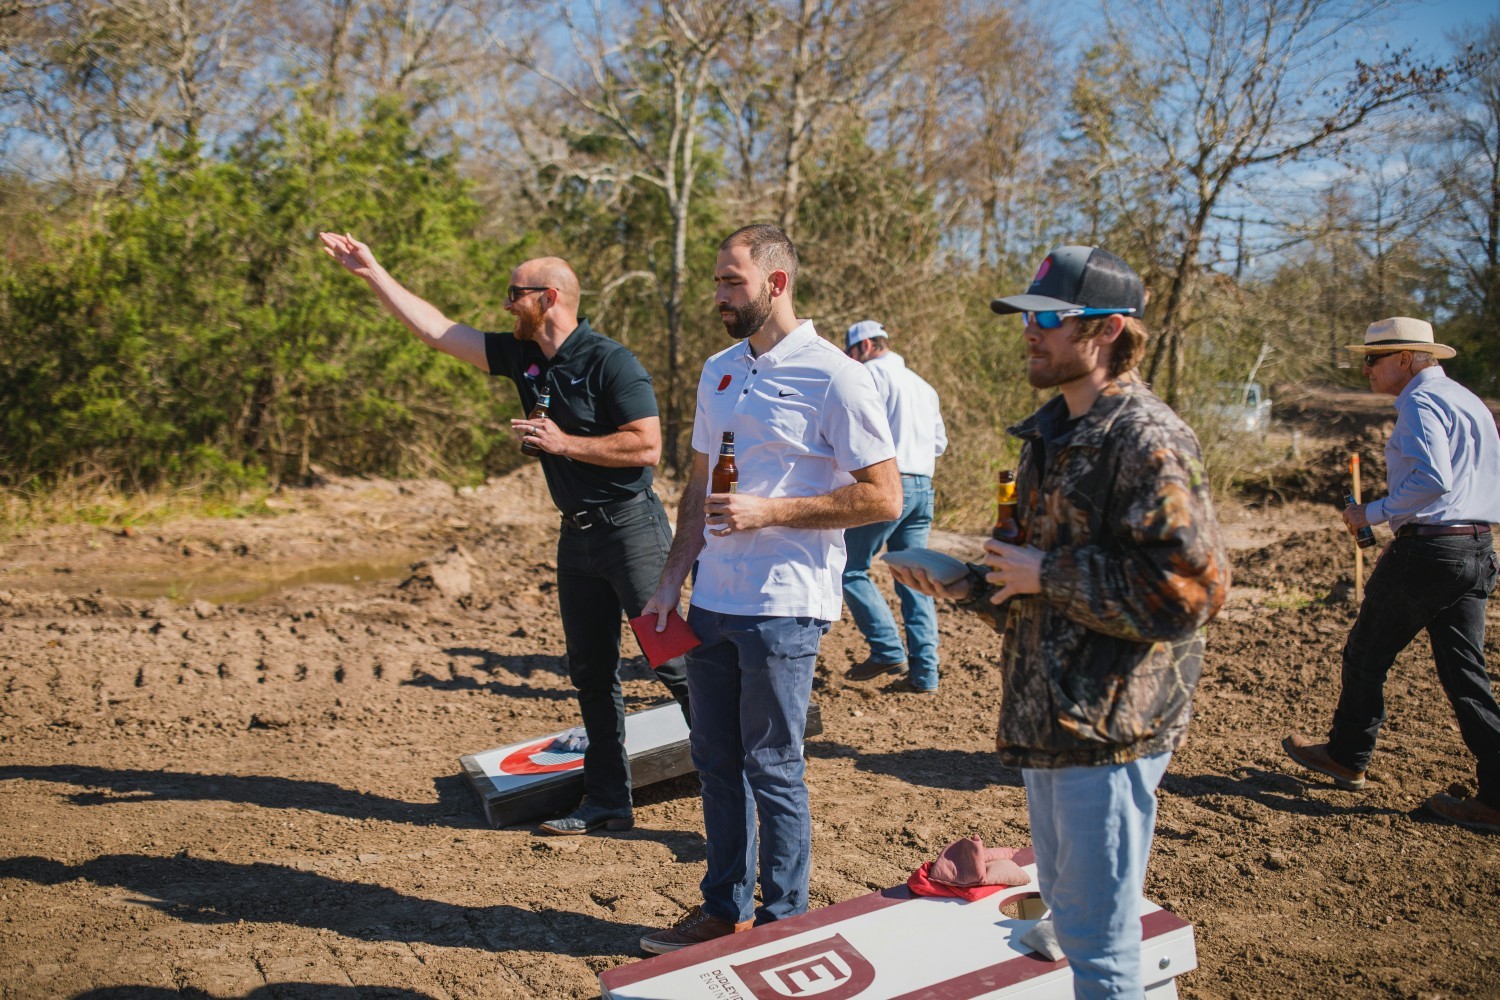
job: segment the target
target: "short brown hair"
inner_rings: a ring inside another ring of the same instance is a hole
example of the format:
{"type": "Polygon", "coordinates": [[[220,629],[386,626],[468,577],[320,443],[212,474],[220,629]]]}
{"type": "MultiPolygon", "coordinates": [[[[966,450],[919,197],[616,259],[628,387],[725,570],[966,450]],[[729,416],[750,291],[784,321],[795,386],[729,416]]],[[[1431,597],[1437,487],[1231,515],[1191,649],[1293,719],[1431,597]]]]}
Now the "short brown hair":
{"type": "MultiPolygon", "coordinates": [[[[1145,356],[1148,332],[1143,322],[1134,316],[1123,316],[1123,329],[1111,346],[1108,370],[1111,379],[1136,369],[1145,356]]],[[[1101,334],[1111,316],[1079,318],[1077,328],[1071,339],[1075,341],[1091,340],[1101,334]]]]}
{"type": "Polygon", "coordinates": [[[777,226],[767,223],[757,223],[742,227],[729,235],[720,245],[720,253],[742,244],[748,248],[751,259],[765,275],[778,269],[786,273],[788,290],[795,285],[799,261],[795,246],[785,232],[777,226]]]}

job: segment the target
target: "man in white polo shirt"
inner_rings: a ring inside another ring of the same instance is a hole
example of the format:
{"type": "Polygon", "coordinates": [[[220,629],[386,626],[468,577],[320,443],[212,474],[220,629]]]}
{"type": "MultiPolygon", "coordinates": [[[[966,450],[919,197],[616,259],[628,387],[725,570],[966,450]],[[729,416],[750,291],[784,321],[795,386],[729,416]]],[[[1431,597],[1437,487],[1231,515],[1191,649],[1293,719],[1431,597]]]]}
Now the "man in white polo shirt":
{"type": "Polygon", "coordinates": [[[939,663],[936,612],[933,598],[897,580],[895,586],[906,634],[905,649],[885,599],[869,575],[871,563],[882,547],[895,551],[926,547],[934,511],[933,476],[936,458],[944,453],[948,444],[936,390],[907,366],[901,355],[889,349],[889,334],[880,323],[868,319],[851,325],[846,332],[845,354],[867,366],[882,398],[894,440],[903,493],[903,509],[896,520],[850,528],[845,534],[847,560],[842,581],[844,597],[854,621],[869,645],[870,656],[844,673],[847,680],[866,681],[882,676],[905,677],[904,688],[917,693],[937,692],[939,663]]]}
{"type": "Polygon", "coordinates": [[[729,335],[740,342],[707,360],[698,386],[692,475],[679,503],[676,534],[657,591],[644,610],[657,615],[659,631],[680,602],[682,587],[697,562],[688,623],[703,643],[687,655],[689,696],[694,707],[690,752],[702,782],[708,869],[701,884],[703,900],[672,928],[643,936],[642,950],[659,954],[806,912],[810,874],[811,826],[802,744],[820,638],[840,615],[844,528],[895,518],[901,511],[901,487],[887,418],[869,372],[796,318],[792,299],[798,260],[793,243],[775,226],[760,224],[740,228],[722,243],[715,266],[716,304],[729,335]],[[733,432],[739,476],[737,492],[708,494],[710,460],[726,431],[733,432]],[[761,906],[755,905],[757,841],[761,906]]]}

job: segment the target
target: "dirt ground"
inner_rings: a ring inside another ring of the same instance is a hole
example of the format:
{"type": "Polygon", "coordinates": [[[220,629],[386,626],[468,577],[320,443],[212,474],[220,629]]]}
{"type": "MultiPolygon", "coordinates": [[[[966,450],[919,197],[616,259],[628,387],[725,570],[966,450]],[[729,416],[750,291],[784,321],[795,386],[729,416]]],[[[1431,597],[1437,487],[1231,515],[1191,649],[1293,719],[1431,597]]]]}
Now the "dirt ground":
{"type": "MultiPolygon", "coordinates": [[[[231,520],[180,519],[129,534],[86,525],[42,530],[0,546],[0,997],[596,997],[598,972],[638,958],[636,940],[696,901],[705,848],[692,775],[637,791],[637,829],[624,835],[544,839],[530,827],[491,830],[458,773],[458,756],[576,724],[552,589],[555,518],[535,466],[475,489],[333,478],[272,497],[273,515],[231,520]]],[[[1237,589],[1209,631],[1208,660],[1189,742],[1176,756],[1163,786],[1147,895],[1195,924],[1200,968],[1177,981],[1187,998],[1500,996],[1500,840],[1441,823],[1420,808],[1425,796],[1447,789],[1473,794],[1472,768],[1421,639],[1398,660],[1388,687],[1389,720],[1366,792],[1346,793],[1291,768],[1278,747],[1287,731],[1324,732],[1336,697],[1339,651],[1352,617],[1352,549],[1329,501],[1340,477],[1315,475],[1349,438],[1377,441],[1390,411],[1358,397],[1292,401],[1279,415],[1299,420],[1301,460],[1267,471],[1258,506],[1234,503],[1221,512],[1234,547],[1237,589]]],[[[897,883],[955,838],[977,832],[992,846],[1029,843],[1021,778],[992,756],[998,696],[995,636],[974,615],[942,608],[942,690],[935,699],[841,679],[866,648],[846,618],[825,638],[815,693],[826,731],[807,745],[814,821],[813,906],[823,906],[897,883]]],[[[638,656],[623,665],[631,707],[652,705],[662,694],[638,656]]],[[[978,537],[943,533],[935,546],[967,555],[978,537]]],[[[1500,664],[1500,621],[1492,604],[1487,653],[1500,664]]],[[[1378,444],[1365,450],[1366,484],[1380,480],[1378,444]]]]}

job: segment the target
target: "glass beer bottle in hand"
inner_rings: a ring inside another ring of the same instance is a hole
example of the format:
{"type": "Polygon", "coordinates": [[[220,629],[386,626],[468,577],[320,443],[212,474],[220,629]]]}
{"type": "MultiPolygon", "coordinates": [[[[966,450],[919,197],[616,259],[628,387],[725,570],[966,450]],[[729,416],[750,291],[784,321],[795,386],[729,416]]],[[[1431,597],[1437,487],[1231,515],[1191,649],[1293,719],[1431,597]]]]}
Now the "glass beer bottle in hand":
{"type": "MultiPolygon", "coordinates": [[[[550,388],[542,388],[537,402],[527,419],[536,420],[541,419],[547,416],[550,408],[550,388]]],[[[521,447],[522,453],[529,456],[537,456],[541,454],[541,450],[528,435],[523,441],[521,447]]]]}
{"type": "MultiPolygon", "coordinates": [[[[1372,529],[1368,524],[1357,531],[1356,540],[1358,547],[1362,548],[1366,548],[1374,545],[1376,540],[1372,529]]],[[[1346,507],[1353,506],[1356,502],[1352,493],[1345,495],[1345,503],[1346,507]]]]}
{"type": "Polygon", "coordinates": [[[1002,470],[999,474],[997,490],[997,510],[995,523],[991,535],[992,539],[1014,545],[1025,544],[1025,534],[1017,518],[1017,507],[1015,473],[1011,470],[1002,470]]]}
{"type": "Polygon", "coordinates": [[[711,492],[716,494],[737,492],[738,472],[735,462],[734,445],[734,433],[729,430],[723,433],[719,457],[712,471],[711,480],[711,492]]]}

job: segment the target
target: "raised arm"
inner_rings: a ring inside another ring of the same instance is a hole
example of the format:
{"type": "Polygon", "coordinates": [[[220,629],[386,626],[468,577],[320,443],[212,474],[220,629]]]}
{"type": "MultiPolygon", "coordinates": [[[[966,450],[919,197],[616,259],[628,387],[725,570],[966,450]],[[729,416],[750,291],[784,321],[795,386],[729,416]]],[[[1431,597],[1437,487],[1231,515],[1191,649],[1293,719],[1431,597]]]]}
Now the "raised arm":
{"type": "Polygon", "coordinates": [[[369,246],[346,234],[319,232],[319,238],[326,253],[370,286],[386,310],[406,326],[427,345],[473,365],[484,371],[489,371],[483,333],[471,327],[451,321],[434,306],[408,290],[393,278],[376,260],[369,246]]]}

